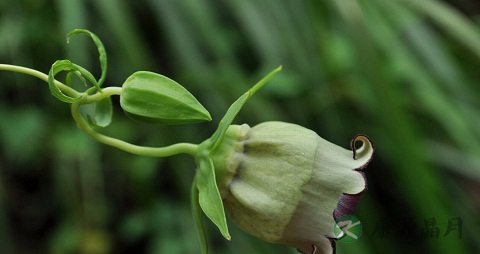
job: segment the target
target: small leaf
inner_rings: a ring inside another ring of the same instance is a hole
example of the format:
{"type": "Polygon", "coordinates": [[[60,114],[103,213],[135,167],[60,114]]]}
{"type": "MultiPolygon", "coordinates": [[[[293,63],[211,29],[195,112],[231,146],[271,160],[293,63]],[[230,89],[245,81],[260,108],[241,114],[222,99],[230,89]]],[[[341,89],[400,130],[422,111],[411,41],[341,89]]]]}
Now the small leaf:
{"type": "Polygon", "coordinates": [[[53,96],[64,102],[71,103],[72,103],[80,99],[80,97],[74,98],[66,95],[62,93],[62,91],[55,85],[55,81],[54,77],[58,72],[63,71],[70,71],[75,70],[72,63],[68,60],[57,60],[52,66],[49,72],[48,79],[49,88],[53,96]]]}
{"type": "Polygon", "coordinates": [[[242,108],[245,103],[249,98],[250,97],[248,92],[246,93],[245,93],[232,104],[229,108],[224,116],[221,120],[217,129],[210,139],[211,139],[213,145],[212,150],[214,150],[218,145],[221,142],[223,135],[231,124],[236,116],[242,108]]]}
{"type": "Polygon", "coordinates": [[[122,92],[120,102],[122,108],[128,116],[138,121],[165,124],[176,124],[202,122],[211,120],[210,114],[198,101],[191,93],[178,83],[162,75],[151,72],[141,71],[133,74],[126,80],[122,87],[122,92]]]}
{"type": "Polygon", "coordinates": [[[93,105],[82,105],[82,108],[87,106],[91,106],[91,107],[81,111],[85,113],[85,114],[89,124],[93,128],[102,128],[106,127],[111,123],[113,112],[111,98],[107,97],[100,101],[93,103],[93,105]]]}
{"type": "MultiPolygon", "coordinates": [[[[80,99],[80,97],[74,98],[68,96],[62,93],[60,89],[55,85],[55,81],[54,77],[61,71],[67,71],[75,74],[86,84],[85,78],[91,83],[99,90],[101,90],[97,82],[93,76],[89,71],[78,65],[74,64],[68,60],[57,60],[52,66],[49,72],[48,78],[48,82],[50,90],[53,95],[60,100],[68,103],[72,103],[80,99]]],[[[67,75],[67,81],[69,85],[71,82],[71,75],[67,75]]]]}
{"type": "Polygon", "coordinates": [[[81,29],[76,29],[71,31],[71,32],[67,34],[67,43],[69,43],[69,41],[74,35],[81,34],[85,34],[91,37],[95,44],[96,44],[99,54],[99,59],[102,73],[100,78],[98,82],[99,87],[103,84],[106,78],[107,70],[107,56],[105,48],[103,44],[99,38],[93,33],[87,30],[81,29]]]}
{"type": "Polygon", "coordinates": [[[197,187],[196,178],[194,178],[191,190],[191,206],[194,222],[196,227],[197,233],[199,237],[201,246],[202,254],[207,254],[208,252],[208,248],[206,235],[205,228],[203,222],[203,215],[202,210],[199,203],[199,191],[197,187]]]}
{"type": "Polygon", "coordinates": [[[95,114],[96,124],[99,126],[104,127],[108,126],[111,122],[113,113],[111,97],[108,97],[104,99],[95,103],[95,114]]]}
{"type": "Polygon", "coordinates": [[[199,195],[199,203],[201,208],[208,218],[217,226],[224,237],[229,240],[232,238],[229,234],[223,204],[216,182],[214,168],[212,160],[206,157],[198,159],[199,167],[195,177],[198,189],[199,195]]]}

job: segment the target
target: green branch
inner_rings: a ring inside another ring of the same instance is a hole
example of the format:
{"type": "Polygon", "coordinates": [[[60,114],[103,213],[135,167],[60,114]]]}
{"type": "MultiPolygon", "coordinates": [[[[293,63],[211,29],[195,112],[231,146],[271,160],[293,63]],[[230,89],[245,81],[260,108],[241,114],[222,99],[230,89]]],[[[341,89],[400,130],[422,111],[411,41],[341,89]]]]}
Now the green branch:
{"type": "MultiPolygon", "coordinates": [[[[55,85],[66,94],[74,98],[82,97],[81,99],[73,103],[71,107],[72,116],[77,123],[78,127],[92,138],[99,142],[112,146],[130,153],[144,156],[161,157],[165,157],[183,153],[189,154],[193,156],[195,155],[198,147],[196,144],[184,143],[179,143],[165,147],[147,147],[135,145],[124,141],[101,134],[92,129],[79,112],[80,105],[92,103],[100,101],[113,95],[121,95],[122,91],[122,87],[109,87],[102,89],[102,91],[92,95],[88,95],[87,93],[80,93],[68,86],[56,80],[54,81],[55,85]]],[[[36,77],[48,83],[48,75],[33,69],[19,66],[4,64],[0,64],[0,70],[16,72],[25,74],[36,77]]]]}
{"type": "Polygon", "coordinates": [[[79,128],[81,129],[91,137],[97,141],[117,148],[133,154],[145,156],[158,157],[165,157],[183,153],[195,155],[197,150],[198,145],[194,144],[186,143],[179,143],[165,147],[147,147],[130,144],[130,143],[101,134],[92,129],[81,115],[79,111],[80,101],[73,103],[71,108],[72,112],[72,116],[77,123],[79,128]]]}
{"type": "MultiPolygon", "coordinates": [[[[4,64],[0,64],[0,70],[8,71],[26,74],[32,76],[36,77],[46,82],[48,82],[48,75],[39,71],[32,69],[24,67],[12,65],[4,64]]],[[[80,97],[82,94],[78,92],[70,87],[56,80],[55,81],[55,85],[66,94],[74,98],[80,97]]]]}

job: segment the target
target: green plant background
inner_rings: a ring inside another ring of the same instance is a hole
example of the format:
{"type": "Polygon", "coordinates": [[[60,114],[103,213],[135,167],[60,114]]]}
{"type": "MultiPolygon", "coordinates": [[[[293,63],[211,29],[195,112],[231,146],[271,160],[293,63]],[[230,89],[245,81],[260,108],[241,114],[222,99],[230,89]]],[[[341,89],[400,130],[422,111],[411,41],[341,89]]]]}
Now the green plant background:
{"type": "MultiPolygon", "coordinates": [[[[189,0],[88,1],[74,0],[0,0],[0,63],[16,64],[47,72],[55,60],[68,58],[99,76],[100,72],[95,45],[86,37],[79,37],[66,44],[65,35],[74,28],[86,28],[97,34],[105,44],[109,59],[109,71],[106,84],[120,86],[129,75],[138,70],[154,71],[170,77],[186,87],[211,113],[214,122],[176,126],[147,125],[131,121],[122,113],[116,97],[114,121],[105,133],[142,145],[159,146],[180,142],[199,142],[210,136],[229,105],[261,77],[282,63],[283,70],[248,102],[235,121],[252,125],[269,120],[293,122],[314,130],[326,139],[347,148],[352,137],[360,132],[369,135],[377,147],[375,158],[366,171],[369,185],[356,214],[363,224],[363,236],[354,243],[338,243],[338,253],[478,253],[480,249],[480,104],[480,4],[473,0],[452,1],[438,0],[280,0],[229,0],[223,1],[189,0]],[[412,229],[396,234],[396,229],[410,220],[415,223],[419,233],[429,218],[435,218],[441,237],[418,237],[412,229]],[[457,229],[444,237],[448,220],[459,217],[463,220],[463,238],[459,239],[457,229]],[[376,226],[385,221],[392,223],[382,235],[375,233],[376,226]]],[[[199,246],[189,208],[189,192],[195,165],[187,155],[161,159],[138,157],[94,142],[77,128],[70,116],[68,106],[51,97],[46,83],[24,75],[0,72],[0,253],[199,253],[199,246]]],[[[232,241],[223,240],[219,232],[208,223],[209,239],[214,253],[297,253],[293,248],[263,242],[244,233],[230,223],[232,241]]]]}

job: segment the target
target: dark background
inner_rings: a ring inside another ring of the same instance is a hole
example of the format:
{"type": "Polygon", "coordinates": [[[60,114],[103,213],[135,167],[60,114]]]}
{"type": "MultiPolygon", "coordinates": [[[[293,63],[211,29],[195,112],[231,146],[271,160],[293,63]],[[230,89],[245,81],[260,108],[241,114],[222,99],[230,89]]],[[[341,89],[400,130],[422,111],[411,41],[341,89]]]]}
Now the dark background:
{"type": "MultiPolygon", "coordinates": [[[[260,78],[278,65],[283,65],[283,70],[248,102],[234,122],[254,125],[267,120],[278,120],[299,124],[315,131],[324,138],[346,148],[354,135],[361,133],[369,135],[377,149],[374,159],[366,171],[370,186],[355,215],[363,222],[363,236],[354,243],[338,243],[338,253],[478,253],[480,249],[480,101],[480,5],[474,0],[451,1],[417,0],[264,0],[229,0],[223,1],[189,0],[88,1],[0,0],[0,63],[15,64],[47,72],[54,61],[67,58],[91,71],[98,77],[100,72],[95,45],[86,36],[77,36],[67,45],[64,36],[74,28],[86,28],[97,34],[105,44],[110,62],[106,86],[120,86],[129,75],[138,70],[149,70],[168,76],[186,87],[211,113],[213,121],[209,123],[169,126],[141,124],[125,117],[118,105],[118,97],[114,97],[115,111],[113,124],[102,132],[131,142],[147,146],[161,146],[179,142],[198,143],[210,136],[229,105],[260,78]],[[460,218],[463,222],[461,230],[452,230],[446,237],[449,219],[460,218]],[[439,237],[427,233],[438,227],[439,237]]],[[[69,106],[51,97],[46,82],[25,75],[0,72],[0,253],[170,253],[199,253],[199,245],[190,214],[189,191],[195,167],[194,161],[185,154],[162,159],[140,157],[94,142],[78,129],[69,114],[69,106]]],[[[232,242],[225,241],[211,223],[207,222],[213,253],[297,253],[293,248],[266,243],[248,235],[230,223],[232,242]]]]}

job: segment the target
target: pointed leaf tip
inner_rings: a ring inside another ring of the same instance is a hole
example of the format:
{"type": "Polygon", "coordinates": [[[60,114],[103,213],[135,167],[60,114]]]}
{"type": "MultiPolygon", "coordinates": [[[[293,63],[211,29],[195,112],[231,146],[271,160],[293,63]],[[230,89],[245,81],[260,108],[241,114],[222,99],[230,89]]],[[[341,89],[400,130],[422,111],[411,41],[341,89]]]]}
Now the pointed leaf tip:
{"type": "Polygon", "coordinates": [[[212,160],[209,158],[200,158],[199,161],[199,167],[196,176],[196,181],[199,193],[199,203],[201,208],[207,217],[217,226],[221,233],[227,240],[231,239],[229,232],[222,200],[216,183],[214,168],[212,160]]]}
{"type": "Polygon", "coordinates": [[[166,124],[174,124],[193,123],[207,121],[211,121],[211,117],[209,113],[188,90],[173,80],[160,74],[145,71],[141,71],[133,74],[126,80],[122,87],[122,92],[120,102],[121,106],[128,116],[136,120],[153,123],[166,124]]]}

